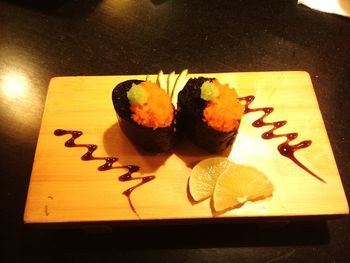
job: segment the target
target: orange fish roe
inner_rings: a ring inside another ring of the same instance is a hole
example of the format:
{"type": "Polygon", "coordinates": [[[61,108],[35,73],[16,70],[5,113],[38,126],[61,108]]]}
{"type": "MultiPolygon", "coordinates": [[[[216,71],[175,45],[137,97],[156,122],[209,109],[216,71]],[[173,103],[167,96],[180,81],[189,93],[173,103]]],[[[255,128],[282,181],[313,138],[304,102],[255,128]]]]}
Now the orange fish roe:
{"type": "Polygon", "coordinates": [[[130,109],[133,113],[131,117],[134,121],[143,126],[156,129],[156,128],[167,127],[171,125],[173,118],[174,113],[174,109],[171,103],[170,98],[164,90],[154,83],[146,81],[139,84],[144,88],[149,95],[146,102],[142,105],[138,104],[132,104],[130,109]]]}
{"type": "Polygon", "coordinates": [[[221,85],[217,79],[213,80],[214,85],[218,87],[220,95],[211,101],[209,101],[206,107],[203,112],[204,120],[209,126],[216,130],[223,132],[230,132],[239,127],[239,122],[242,117],[244,111],[244,107],[238,100],[236,91],[232,88],[227,85],[221,85]]]}

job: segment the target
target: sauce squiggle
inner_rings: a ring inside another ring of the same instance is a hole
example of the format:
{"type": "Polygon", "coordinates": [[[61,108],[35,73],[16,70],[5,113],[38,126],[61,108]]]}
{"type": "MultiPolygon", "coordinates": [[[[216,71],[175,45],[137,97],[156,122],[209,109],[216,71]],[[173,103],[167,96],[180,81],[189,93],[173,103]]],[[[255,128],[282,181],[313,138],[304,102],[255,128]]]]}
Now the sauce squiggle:
{"type": "Polygon", "coordinates": [[[142,180],[134,186],[129,188],[122,193],[127,197],[130,207],[135,214],[139,217],[139,216],[132,202],[131,198],[131,194],[135,189],[148,182],[156,178],[154,175],[149,176],[137,177],[133,176],[133,172],[134,173],[140,170],[140,166],[133,165],[113,166],[114,163],[118,161],[118,157],[97,157],[93,156],[93,152],[99,147],[94,144],[78,144],[74,141],[84,133],[81,131],[72,130],[56,129],[53,134],[57,136],[62,136],[67,134],[71,134],[71,138],[66,141],[65,144],[66,147],[80,147],[87,148],[87,152],[81,156],[81,160],[85,161],[94,160],[103,160],[106,162],[97,168],[100,171],[104,171],[112,169],[127,169],[126,173],[119,176],[119,181],[124,182],[134,180],[142,180]]]}
{"type": "Polygon", "coordinates": [[[274,108],[272,107],[250,108],[249,106],[255,98],[255,96],[248,96],[239,98],[241,101],[245,101],[245,109],[244,113],[258,112],[259,111],[263,112],[263,115],[252,123],[252,126],[258,128],[266,126],[272,126],[272,128],[266,132],[262,133],[262,138],[266,140],[272,139],[274,138],[285,137],[286,141],[278,145],[278,150],[281,155],[288,158],[311,175],[322,182],[326,183],[322,178],[317,175],[302,163],[296,158],[294,153],[298,150],[309,147],[313,141],[309,140],[304,140],[297,144],[291,145],[290,143],[298,137],[298,133],[295,132],[282,134],[275,134],[274,132],[285,125],[288,121],[265,122],[264,119],[273,112],[274,108]]]}

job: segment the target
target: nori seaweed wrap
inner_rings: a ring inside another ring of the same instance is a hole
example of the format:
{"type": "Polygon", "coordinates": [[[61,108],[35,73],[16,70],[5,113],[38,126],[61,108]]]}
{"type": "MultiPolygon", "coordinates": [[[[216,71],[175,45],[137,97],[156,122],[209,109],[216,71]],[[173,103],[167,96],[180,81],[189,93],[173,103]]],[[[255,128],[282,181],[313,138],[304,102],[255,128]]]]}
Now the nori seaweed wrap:
{"type": "MultiPolygon", "coordinates": [[[[235,127],[229,130],[222,131],[222,130],[211,127],[205,119],[204,112],[210,102],[201,97],[201,88],[204,83],[218,83],[217,79],[200,77],[198,78],[190,78],[184,88],[179,92],[177,105],[178,109],[178,125],[180,130],[192,140],[195,144],[211,153],[216,153],[221,152],[232,145],[237,134],[240,121],[240,118],[237,118],[235,127]]],[[[239,104],[238,100],[236,97],[232,103],[232,107],[238,107],[237,112],[242,115],[243,113],[243,105],[239,104]]],[[[225,89],[230,89],[227,84],[225,89]]],[[[217,84],[224,87],[226,85],[217,84]]],[[[234,94],[237,95],[233,89],[234,94]]]]}
{"type": "MultiPolygon", "coordinates": [[[[140,80],[129,80],[118,84],[113,90],[112,95],[113,104],[118,117],[118,121],[121,129],[128,138],[137,146],[147,151],[160,153],[161,152],[166,152],[174,146],[178,138],[176,129],[175,112],[174,106],[170,103],[173,110],[171,122],[167,127],[147,127],[136,122],[132,117],[133,113],[131,109],[131,104],[127,95],[127,94],[134,84],[138,85],[144,82],[140,80]]],[[[159,112],[164,109],[159,108],[159,112]]]]}

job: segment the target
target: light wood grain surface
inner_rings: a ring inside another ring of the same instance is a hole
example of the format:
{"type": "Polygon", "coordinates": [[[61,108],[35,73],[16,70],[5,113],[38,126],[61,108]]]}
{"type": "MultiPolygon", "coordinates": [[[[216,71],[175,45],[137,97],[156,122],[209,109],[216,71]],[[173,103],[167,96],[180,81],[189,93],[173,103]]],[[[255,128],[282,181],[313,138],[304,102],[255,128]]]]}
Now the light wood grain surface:
{"type": "MultiPolygon", "coordinates": [[[[24,223],[87,222],[137,220],[150,220],[214,218],[209,200],[194,204],[189,201],[187,191],[187,183],[193,164],[205,158],[212,156],[197,148],[185,140],[170,153],[159,155],[151,155],[137,150],[128,140],[119,128],[111,99],[111,92],[118,83],[130,79],[145,79],[145,75],[140,76],[102,76],[62,77],[51,79],[31,176],[24,217],[24,223]],[[137,183],[135,181],[127,182],[118,182],[118,176],[122,174],[121,170],[98,171],[97,167],[104,161],[81,161],[81,156],[86,152],[86,148],[66,148],[63,143],[69,139],[69,135],[58,137],[52,133],[58,128],[83,131],[84,135],[77,139],[77,143],[89,143],[99,145],[94,156],[118,156],[120,164],[133,164],[141,166],[141,175],[156,175],[156,179],[135,190],[131,197],[139,217],[131,210],[123,191],[137,183]]],[[[274,106],[275,110],[266,121],[288,120],[287,124],[277,132],[298,132],[299,136],[296,142],[306,139],[313,140],[311,146],[296,153],[297,158],[327,182],[320,182],[289,160],[279,154],[277,147],[285,138],[263,140],[260,135],[269,128],[255,128],[250,124],[259,117],[262,113],[249,113],[243,117],[239,133],[228,157],[236,162],[251,165],[265,173],[276,187],[272,198],[248,204],[218,216],[237,218],[346,215],[349,211],[343,188],[309,75],[305,72],[257,72],[253,73],[234,73],[196,74],[217,78],[235,88],[240,96],[254,95],[256,98],[250,107],[274,106]]]]}

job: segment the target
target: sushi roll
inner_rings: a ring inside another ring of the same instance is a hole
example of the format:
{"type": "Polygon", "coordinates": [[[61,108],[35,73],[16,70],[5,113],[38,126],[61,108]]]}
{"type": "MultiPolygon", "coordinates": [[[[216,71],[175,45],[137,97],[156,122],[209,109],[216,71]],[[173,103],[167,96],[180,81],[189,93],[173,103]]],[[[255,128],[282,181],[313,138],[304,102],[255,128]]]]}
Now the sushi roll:
{"type": "Polygon", "coordinates": [[[175,115],[175,109],[171,102],[169,95],[158,85],[149,81],[133,80],[129,80],[118,84],[113,90],[112,95],[113,104],[117,114],[120,127],[124,134],[138,147],[151,152],[165,152],[172,148],[177,141],[177,137],[175,115]]]}
{"type": "Polygon", "coordinates": [[[195,144],[211,153],[216,153],[221,152],[233,144],[236,137],[242,116],[244,112],[244,106],[239,102],[236,91],[227,85],[223,85],[216,78],[208,78],[200,77],[189,79],[184,88],[178,93],[178,117],[179,129],[191,139],[195,144]]]}

